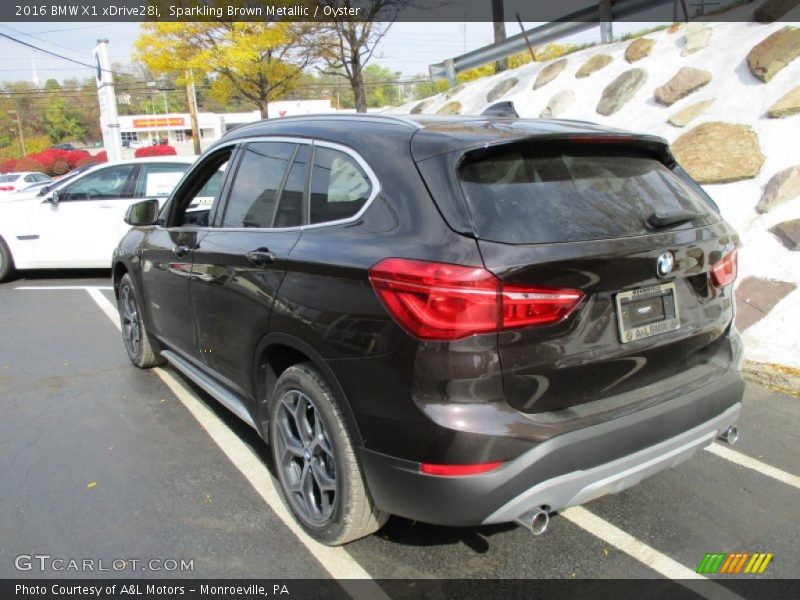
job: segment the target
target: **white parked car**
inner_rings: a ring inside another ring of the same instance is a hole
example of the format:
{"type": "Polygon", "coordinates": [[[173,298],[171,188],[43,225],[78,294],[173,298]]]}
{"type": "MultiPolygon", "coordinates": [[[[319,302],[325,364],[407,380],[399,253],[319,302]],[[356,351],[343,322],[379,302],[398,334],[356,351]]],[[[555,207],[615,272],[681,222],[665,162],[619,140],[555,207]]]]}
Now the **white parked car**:
{"type": "Polygon", "coordinates": [[[0,175],[0,198],[4,197],[11,193],[25,190],[29,188],[53,181],[51,177],[39,172],[14,172],[0,175]]]}
{"type": "Polygon", "coordinates": [[[128,206],[143,199],[153,198],[166,199],[196,157],[165,157],[134,159],[96,165],[65,182],[57,182],[44,195],[24,194],[0,203],[0,282],[6,279],[16,270],[62,268],[110,268],[113,250],[129,227],[123,221],[128,206]]]}

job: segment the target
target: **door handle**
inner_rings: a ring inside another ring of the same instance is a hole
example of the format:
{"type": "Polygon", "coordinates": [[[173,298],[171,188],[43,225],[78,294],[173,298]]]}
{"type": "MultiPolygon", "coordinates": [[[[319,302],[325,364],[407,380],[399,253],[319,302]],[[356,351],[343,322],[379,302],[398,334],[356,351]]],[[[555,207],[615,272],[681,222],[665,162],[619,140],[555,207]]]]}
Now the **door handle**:
{"type": "Polygon", "coordinates": [[[275,262],[276,258],[275,254],[270,251],[266,248],[259,248],[249,252],[245,255],[251,263],[258,267],[264,267],[275,262]]]}
{"type": "Polygon", "coordinates": [[[189,254],[191,249],[188,245],[184,244],[178,244],[173,248],[173,252],[176,256],[180,257],[184,257],[189,254]]]}

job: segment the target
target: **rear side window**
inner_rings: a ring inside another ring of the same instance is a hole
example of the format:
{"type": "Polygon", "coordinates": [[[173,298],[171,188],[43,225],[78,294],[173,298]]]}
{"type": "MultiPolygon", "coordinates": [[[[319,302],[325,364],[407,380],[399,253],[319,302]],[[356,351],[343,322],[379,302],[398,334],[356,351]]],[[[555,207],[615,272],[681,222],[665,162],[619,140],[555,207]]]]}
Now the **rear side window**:
{"type": "Polygon", "coordinates": [[[600,155],[580,152],[540,154],[532,151],[516,150],[464,162],[458,170],[458,176],[477,234],[483,239],[508,243],[548,243],[628,237],[653,233],[647,224],[647,218],[654,213],[695,212],[700,216],[691,226],[716,221],[706,201],[689,185],[657,160],[645,156],[620,153],[600,155]]]}
{"type": "Polygon", "coordinates": [[[222,226],[235,228],[246,227],[257,227],[266,228],[271,226],[278,194],[294,150],[295,144],[281,142],[249,143],[245,148],[234,179],[224,216],[222,226]]]}
{"type": "Polygon", "coordinates": [[[355,216],[368,200],[372,192],[372,184],[368,176],[355,159],[346,153],[326,147],[316,147],[311,181],[310,200],[310,224],[341,220],[355,216]]]}

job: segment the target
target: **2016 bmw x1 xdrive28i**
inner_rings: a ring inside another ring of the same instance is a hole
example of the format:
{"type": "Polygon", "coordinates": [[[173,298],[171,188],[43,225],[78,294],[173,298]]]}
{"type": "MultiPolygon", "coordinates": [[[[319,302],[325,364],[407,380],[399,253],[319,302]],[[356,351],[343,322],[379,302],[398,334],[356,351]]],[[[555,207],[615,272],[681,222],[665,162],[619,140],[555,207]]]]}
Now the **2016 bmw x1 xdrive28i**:
{"type": "Polygon", "coordinates": [[[473,117],[310,116],[259,123],[233,130],[206,152],[178,186],[159,215],[155,201],[132,206],[127,217],[132,227],[115,254],[113,275],[127,351],[137,367],[149,367],[166,360],[248,423],[269,443],[285,498],[295,517],[312,536],[327,544],[342,544],[377,530],[390,513],[435,524],[462,525],[519,521],[540,531],[551,512],[620,490],[685,459],[730,429],[739,415],[744,384],[739,373],[742,346],[732,325],[737,236],[702,190],[678,167],[664,140],[572,122],[473,117]],[[194,197],[215,190],[213,204],[197,207],[194,197]]]}

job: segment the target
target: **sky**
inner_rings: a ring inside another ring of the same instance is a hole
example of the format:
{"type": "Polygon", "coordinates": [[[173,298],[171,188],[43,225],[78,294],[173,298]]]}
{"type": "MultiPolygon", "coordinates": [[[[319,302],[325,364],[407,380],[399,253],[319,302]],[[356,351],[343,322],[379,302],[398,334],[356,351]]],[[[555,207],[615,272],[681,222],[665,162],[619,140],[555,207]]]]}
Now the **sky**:
{"type": "MultiPolygon", "coordinates": [[[[487,22],[467,22],[412,23],[402,22],[393,24],[371,61],[401,74],[405,77],[428,73],[428,66],[493,42],[492,24],[487,22]]],[[[0,33],[19,39],[31,44],[88,64],[92,64],[92,54],[97,38],[102,37],[109,39],[109,52],[112,63],[130,64],[134,42],[139,34],[139,23],[80,23],[36,22],[32,23],[0,23],[0,33]]],[[[91,70],[25,47],[0,37],[0,80],[33,80],[33,64],[42,86],[49,77],[58,80],[73,77],[92,77],[91,70]]],[[[615,23],[615,36],[652,25],[651,23],[615,23]]],[[[582,42],[599,41],[599,31],[595,28],[571,37],[567,41],[582,42]]],[[[506,30],[509,37],[520,32],[518,23],[507,23],[506,30]]],[[[539,23],[524,23],[526,29],[539,23]]]]}

